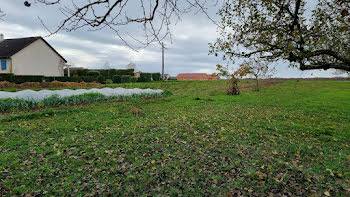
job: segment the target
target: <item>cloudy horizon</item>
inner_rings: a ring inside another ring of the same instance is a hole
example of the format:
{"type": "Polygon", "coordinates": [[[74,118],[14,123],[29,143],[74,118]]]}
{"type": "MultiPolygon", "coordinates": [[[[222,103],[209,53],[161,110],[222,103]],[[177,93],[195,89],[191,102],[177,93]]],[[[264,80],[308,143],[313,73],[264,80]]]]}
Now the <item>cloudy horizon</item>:
{"type": "MultiPolygon", "coordinates": [[[[126,68],[127,63],[134,62],[137,66],[137,70],[144,72],[161,72],[161,49],[160,45],[155,43],[145,48],[135,51],[128,47],[111,31],[106,29],[98,31],[87,31],[87,29],[83,29],[71,32],[67,32],[61,31],[56,34],[46,37],[49,33],[41,23],[38,17],[40,17],[49,28],[56,28],[61,20],[60,13],[57,8],[34,4],[29,8],[23,7],[23,1],[9,1],[1,0],[1,8],[6,14],[2,21],[0,19],[0,33],[4,34],[6,39],[23,37],[42,36],[63,56],[67,59],[68,63],[78,67],[93,68],[104,68],[106,64],[113,68],[126,68]]],[[[165,56],[165,73],[175,76],[179,73],[199,73],[197,72],[211,73],[215,72],[216,64],[225,64],[220,57],[216,57],[212,55],[208,55],[209,47],[208,43],[214,43],[218,35],[215,25],[203,14],[192,14],[182,16],[182,20],[171,26],[172,28],[172,40],[168,39],[164,41],[166,45],[165,56]]],[[[319,70],[309,71],[301,71],[295,68],[290,68],[287,63],[279,62],[276,66],[277,71],[273,77],[291,78],[296,77],[333,77],[333,70],[323,71],[319,70]]],[[[219,7],[214,7],[209,11],[215,19],[215,12],[219,7]]],[[[138,29],[134,30],[128,30],[128,34],[139,34],[138,29]]]]}

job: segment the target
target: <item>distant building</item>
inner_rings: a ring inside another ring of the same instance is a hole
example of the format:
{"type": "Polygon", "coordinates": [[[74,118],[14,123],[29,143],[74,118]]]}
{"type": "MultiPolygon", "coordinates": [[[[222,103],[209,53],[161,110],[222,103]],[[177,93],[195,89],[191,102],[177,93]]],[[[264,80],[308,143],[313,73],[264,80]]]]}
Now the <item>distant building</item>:
{"type": "Polygon", "coordinates": [[[55,76],[64,76],[64,67],[67,62],[50,44],[41,37],[31,37],[11,39],[4,39],[3,34],[0,34],[0,56],[1,66],[0,73],[12,73],[15,75],[32,75],[55,76]]]}
{"type": "Polygon", "coordinates": [[[184,80],[218,80],[220,79],[219,76],[215,75],[209,75],[205,73],[180,73],[179,75],[178,73],[177,80],[181,81],[184,80]]]}
{"type": "Polygon", "coordinates": [[[169,74],[164,74],[164,80],[169,80],[171,77],[169,74]]]}
{"type": "Polygon", "coordinates": [[[134,76],[138,78],[140,77],[141,71],[137,72],[134,72],[134,76]]]}
{"type": "Polygon", "coordinates": [[[221,78],[217,75],[208,75],[208,80],[218,80],[221,78]]]}

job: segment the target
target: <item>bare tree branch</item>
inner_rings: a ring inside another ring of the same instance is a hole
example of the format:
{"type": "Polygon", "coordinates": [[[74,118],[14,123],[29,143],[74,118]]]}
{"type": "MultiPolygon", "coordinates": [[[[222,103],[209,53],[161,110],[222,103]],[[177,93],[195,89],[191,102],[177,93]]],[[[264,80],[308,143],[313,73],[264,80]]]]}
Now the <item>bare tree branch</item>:
{"type": "Polygon", "coordinates": [[[58,27],[51,30],[41,18],[40,20],[45,28],[49,31],[51,35],[61,31],[74,31],[78,29],[86,27],[93,31],[107,28],[115,32],[120,39],[128,46],[131,47],[129,39],[130,38],[145,47],[154,42],[160,43],[163,39],[172,37],[171,32],[171,25],[177,22],[183,15],[192,11],[203,13],[214,23],[216,22],[207,14],[207,9],[211,6],[217,5],[218,0],[211,1],[203,0],[139,0],[135,1],[123,0],[87,0],[86,3],[73,1],[67,5],[67,1],[59,0],[33,0],[37,3],[40,3],[49,6],[58,6],[64,17],[58,27]],[[131,27],[142,28],[142,38],[138,35],[131,35],[126,29],[131,27]]]}
{"type": "Polygon", "coordinates": [[[4,20],[2,19],[5,15],[1,8],[0,9],[0,20],[4,20]]]}

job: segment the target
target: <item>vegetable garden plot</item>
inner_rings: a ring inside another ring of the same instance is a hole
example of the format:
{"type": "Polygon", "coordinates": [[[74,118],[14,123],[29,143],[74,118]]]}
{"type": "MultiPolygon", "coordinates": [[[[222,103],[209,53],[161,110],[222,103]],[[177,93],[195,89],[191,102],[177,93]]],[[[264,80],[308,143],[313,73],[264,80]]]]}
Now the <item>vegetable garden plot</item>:
{"type": "Polygon", "coordinates": [[[90,93],[99,93],[105,96],[110,97],[120,97],[118,96],[127,97],[131,97],[134,95],[140,95],[149,96],[161,94],[163,93],[163,90],[143,89],[134,88],[136,89],[114,88],[116,89],[110,88],[104,88],[100,89],[94,88],[92,89],[84,89],[72,90],[68,89],[60,90],[39,90],[41,91],[26,90],[15,92],[6,92],[0,91],[0,99],[4,99],[8,98],[15,99],[21,99],[33,101],[41,101],[54,95],[56,95],[61,98],[66,97],[80,95],[90,93]]]}
{"type": "Polygon", "coordinates": [[[49,106],[66,105],[95,102],[113,99],[125,100],[128,99],[150,97],[155,97],[168,94],[166,92],[159,89],[155,90],[151,89],[142,89],[134,88],[136,89],[112,88],[108,88],[98,89],[94,88],[89,90],[84,89],[72,90],[68,89],[60,90],[40,90],[42,91],[25,90],[17,92],[6,92],[0,91],[0,111],[16,110],[20,110],[34,108],[42,106],[49,106]]]}

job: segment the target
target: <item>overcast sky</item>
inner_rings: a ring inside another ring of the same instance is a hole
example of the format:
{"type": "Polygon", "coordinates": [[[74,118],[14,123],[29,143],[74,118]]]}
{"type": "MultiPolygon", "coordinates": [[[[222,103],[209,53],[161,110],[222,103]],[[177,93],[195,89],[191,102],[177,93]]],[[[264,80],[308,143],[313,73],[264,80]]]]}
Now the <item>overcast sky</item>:
{"type": "MultiPolygon", "coordinates": [[[[138,70],[145,72],[161,72],[161,50],[160,46],[155,44],[148,47],[137,52],[124,45],[114,32],[108,30],[92,31],[86,31],[86,28],[81,30],[72,32],[62,32],[45,38],[50,44],[74,66],[80,66],[88,68],[103,68],[107,61],[112,68],[125,68],[129,62],[135,62],[138,70]]],[[[192,13],[183,16],[181,21],[172,26],[172,44],[169,39],[165,41],[167,48],[165,54],[165,72],[175,76],[179,73],[190,72],[200,72],[211,73],[215,72],[216,64],[221,63],[225,63],[218,57],[208,55],[209,47],[208,43],[214,42],[218,35],[215,26],[205,15],[192,13]]],[[[26,8],[23,4],[23,0],[0,0],[0,7],[7,14],[0,23],[0,33],[4,34],[6,38],[12,38],[36,36],[47,36],[48,32],[41,23],[38,17],[42,18],[47,26],[53,28],[57,26],[62,18],[60,13],[56,7],[43,6],[39,4],[32,4],[31,8],[26,8]]],[[[327,77],[332,76],[333,71],[300,71],[294,68],[289,68],[287,63],[278,63],[275,77],[327,77]]],[[[213,7],[210,11],[211,16],[215,19],[215,14],[219,7],[213,7]]],[[[140,33],[138,29],[127,31],[131,34],[136,34],[140,33]]]]}

